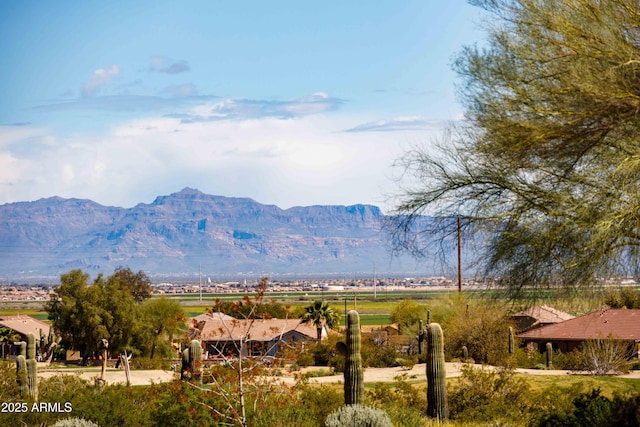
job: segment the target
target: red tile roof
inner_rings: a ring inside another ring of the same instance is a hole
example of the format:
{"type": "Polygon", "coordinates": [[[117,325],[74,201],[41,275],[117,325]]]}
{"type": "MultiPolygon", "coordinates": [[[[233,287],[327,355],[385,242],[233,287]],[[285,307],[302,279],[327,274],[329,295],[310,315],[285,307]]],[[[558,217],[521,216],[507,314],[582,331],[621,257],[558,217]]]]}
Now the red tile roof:
{"type": "Polygon", "coordinates": [[[623,340],[640,340],[640,309],[604,309],[558,323],[548,325],[521,333],[517,336],[525,340],[572,340],[581,341],[593,339],[612,337],[623,340]]]}
{"type": "Polygon", "coordinates": [[[572,319],[575,317],[569,314],[545,305],[540,305],[534,306],[528,309],[512,315],[512,317],[522,317],[524,316],[533,318],[537,320],[536,324],[537,323],[542,323],[546,324],[551,323],[556,323],[572,319]]]}
{"type": "Polygon", "coordinates": [[[40,338],[40,328],[48,336],[50,325],[45,322],[26,315],[10,315],[8,316],[0,316],[0,325],[11,329],[25,336],[29,333],[33,333],[37,340],[40,338]]]}
{"type": "Polygon", "coordinates": [[[241,340],[248,331],[250,340],[261,341],[269,341],[281,335],[289,332],[295,330],[313,339],[317,338],[317,330],[313,325],[306,323],[301,323],[301,319],[258,319],[252,320],[240,319],[226,320],[213,318],[202,322],[200,328],[202,341],[236,341],[241,340]]]}

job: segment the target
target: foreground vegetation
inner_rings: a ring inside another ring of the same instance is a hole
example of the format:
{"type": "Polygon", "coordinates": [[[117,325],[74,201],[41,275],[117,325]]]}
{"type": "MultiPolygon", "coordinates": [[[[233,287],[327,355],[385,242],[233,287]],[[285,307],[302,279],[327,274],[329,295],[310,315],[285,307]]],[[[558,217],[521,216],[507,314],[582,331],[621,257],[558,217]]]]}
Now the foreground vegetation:
{"type": "MultiPolygon", "coordinates": [[[[637,380],[598,377],[560,376],[521,376],[507,369],[497,371],[468,366],[460,378],[448,381],[451,426],[573,426],[592,425],[605,426],[638,425],[640,421],[640,385],[637,380]]],[[[176,381],[170,383],[133,387],[118,385],[100,387],[69,375],[61,375],[40,381],[40,402],[60,403],[61,412],[32,410],[32,402],[27,402],[27,412],[0,412],[0,425],[48,425],[71,416],[90,420],[101,426],[199,426],[236,425],[229,419],[235,405],[227,399],[237,391],[230,380],[226,394],[211,386],[212,377],[202,389],[188,382],[176,381]],[[227,408],[223,414],[219,408],[227,408]]],[[[327,417],[343,405],[343,392],[340,384],[325,385],[309,384],[302,376],[296,385],[287,386],[278,382],[269,384],[256,377],[248,378],[251,387],[247,388],[247,425],[258,427],[266,426],[297,427],[301,425],[323,427],[327,417]]],[[[383,410],[397,427],[435,426],[439,424],[425,417],[426,399],[426,385],[424,379],[413,380],[400,374],[393,383],[368,384],[365,393],[365,405],[383,410]]],[[[0,363],[0,400],[6,404],[19,403],[17,386],[14,379],[15,367],[9,363],[0,363]]],[[[219,367],[204,374],[224,379],[236,374],[231,367],[219,367]]]]}

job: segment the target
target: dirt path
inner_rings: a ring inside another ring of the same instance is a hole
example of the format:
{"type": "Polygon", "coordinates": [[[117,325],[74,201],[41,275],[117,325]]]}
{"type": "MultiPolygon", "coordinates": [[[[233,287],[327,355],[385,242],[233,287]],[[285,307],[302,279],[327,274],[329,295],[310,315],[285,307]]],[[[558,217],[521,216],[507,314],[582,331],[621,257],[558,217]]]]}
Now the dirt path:
{"type": "MultiPolygon", "coordinates": [[[[416,364],[412,369],[408,370],[400,367],[390,368],[364,368],[364,381],[369,383],[382,382],[394,382],[396,376],[406,374],[409,380],[426,380],[426,368],[425,364],[416,364]]],[[[520,369],[516,369],[516,372],[525,375],[555,376],[572,375],[577,375],[575,372],[563,370],[520,369]]],[[[343,374],[329,376],[310,378],[309,383],[338,383],[344,380],[343,374]]],[[[446,363],[446,378],[453,378],[461,376],[462,363],[446,363]]],[[[616,377],[640,379],[640,371],[632,371],[628,374],[619,375],[616,377]]],[[[302,373],[319,369],[318,367],[310,367],[302,370],[302,373]]],[[[293,378],[284,377],[284,383],[295,383],[293,378]]],[[[472,365],[477,368],[482,368],[482,365],[472,365]]],[[[487,369],[494,369],[494,367],[486,366],[487,369]]]]}
{"type": "MultiPolygon", "coordinates": [[[[130,370],[131,385],[148,385],[154,383],[168,382],[174,379],[174,372],[161,370],[130,370]]],[[[52,376],[61,374],[66,375],[76,375],[85,380],[91,381],[100,376],[100,369],[91,368],[83,369],[78,367],[73,369],[67,369],[45,370],[38,372],[38,376],[42,378],[48,378],[52,376]]],[[[126,376],[124,370],[116,369],[107,369],[105,373],[105,377],[107,384],[114,384],[119,383],[126,384],[126,376]]]]}
{"type": "MultiPolygon", "coordinates": [[[[383,382],[394,382],[396,377],[402,375],[407,375],[409,380],[425,380],[425,364],[417,364],[409,370],[400,367],[390,368],[365,368],[364,373],[364,381],[368,383],[383,382]]],[[[146,385],[171,381],[176,378],[176,374],[170,371],[156,370],[131,370],[131,385],[146,385]]],[[[48,378],[57,374],[76,375],[85,380],[92,381],[100,375],[100,368],[48,369],[44,368],[37,374],[42,378],[48,378]]],[[[556,376],[569,375],[577,375],[573,371],[557,370],[516,369],[518,373],[526,375],[556,376]]],[[[126,383],[126,377],[123,370],[110,368],[105,373],[107,384],[126,383]]],[[[326,383],[342,383],[344,378],[342,373],[336,375],[310,378],[308,382],[321,384],[326,383]]],[[[462,363],[446,363],[446,378],[460,377],[462,363]]],[[[288,374],[284,376],[276,378],[286,384],[293,384],[297,381],[294,377],[295,373],[288,374]]],[[[617,377],[640,379],[640,371],[632,371],[628,374],[621,375],[617,377]]],[[[320,367],[308,367],[301,370],[298,374],[328,368],[320,367]]],[[[474,367],[481,368],[481,364],[474,367]]],[[[485,367],[490,370],[494,367],[485,367]]]]}

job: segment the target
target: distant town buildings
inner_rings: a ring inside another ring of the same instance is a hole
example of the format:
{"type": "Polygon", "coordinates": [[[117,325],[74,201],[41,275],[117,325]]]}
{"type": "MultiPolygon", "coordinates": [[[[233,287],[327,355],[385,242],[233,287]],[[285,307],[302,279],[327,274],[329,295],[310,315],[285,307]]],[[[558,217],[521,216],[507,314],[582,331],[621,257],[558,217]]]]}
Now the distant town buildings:
{"type": "MultiPolygon", "coordinates": [[[[374,279],[351,279],[345,278],[335,279],[270,281],[267,287],[267,292],[316,292],[320,294],[324,292],[342,292],[373,291],[374,289],[378,292],[409,290],[414,290],[418,288],[437,289],[457,289],[457,281],[443,277],[426,277],[422,278],[387,278],[372,280],[374,279]]],[[[223,294],[228,293],[251,292],[256,291],[258,280],[249,280],[216,282],[209,279],[200,281],[196,280],[181,282],[164,282],[152,284],[155,294],[223,294]]],[[[0,303],[12,301],[47,301],[57,284],[12,284],[0,285],[0,303]]],[[[483,283],[473,280],[466,280],[462,286],[466,289],[477,289],[483,287],[483,283]]]]}

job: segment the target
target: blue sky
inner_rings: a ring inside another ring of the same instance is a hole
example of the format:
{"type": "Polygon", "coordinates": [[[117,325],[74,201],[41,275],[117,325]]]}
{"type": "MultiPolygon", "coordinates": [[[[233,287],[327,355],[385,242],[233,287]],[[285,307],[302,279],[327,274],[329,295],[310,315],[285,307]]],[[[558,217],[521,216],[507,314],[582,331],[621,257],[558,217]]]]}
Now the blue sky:
{"type": "Polygon", "coordinates": [[[210,194],[246,197],[285,208],[300,205],[372,203],[390,209],[389,198],[396,190],[394,160],[416,144],[429,144],[449,122],[459,119],[463,111],[455,95],[456,75],[450,70],[453,57],[464,46],[480,41],[480,11],[461,0],[345,2],[253,1],[235,2],[205,1],[113,1],[81,1],[3,2],[0,11],[0,204],[54,196],[88,198],[102,204],[129,207],[190,186],[210,194]]]}

